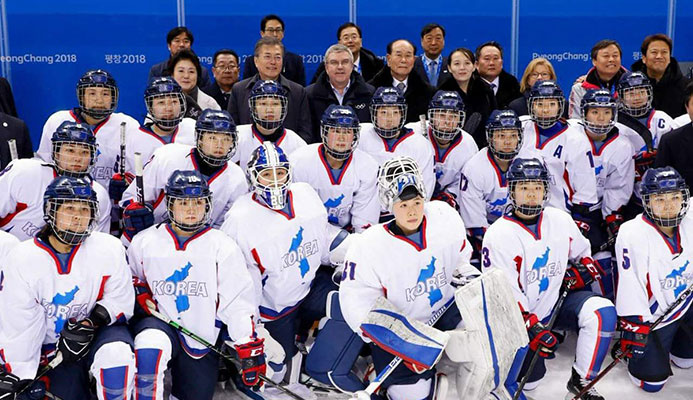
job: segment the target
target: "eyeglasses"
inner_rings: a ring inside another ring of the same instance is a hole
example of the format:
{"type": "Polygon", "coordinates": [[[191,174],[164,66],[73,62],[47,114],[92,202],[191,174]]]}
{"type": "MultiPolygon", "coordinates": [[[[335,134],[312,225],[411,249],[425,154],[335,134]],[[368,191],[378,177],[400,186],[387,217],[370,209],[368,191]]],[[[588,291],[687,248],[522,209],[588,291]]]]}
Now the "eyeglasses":
{"type": "Polygon", "coordinates": [[[232,71],[238,69],[238,65],[234,64],[219,64],[214,67],[215,68],[223,72],[229,70],[227,71],[232,71]]]}
{"type": "Polygon", "coordinates": [[[284,29],[280,27],[278,28],[267,28],[263,31],[270,34],[278,33],[282,33],[284,29]]]}
{"type": "Polygon", "coordinates": [[[341,61],[341,62],[337,60],[330,60],[328,63],[329,66],[336,67],[341,65],[343,67],[347,67],[350,65],[352,65],[352,61],[348,59],[344,60],[341,61]]]}
{"type": "Polygon", "coordinates": [[[530,74],[530,77],[536,79],[540,77],[545,80],[551,78],[551,74],[548,72],[543,72],[539,73],[535,72],[530,74]]]}

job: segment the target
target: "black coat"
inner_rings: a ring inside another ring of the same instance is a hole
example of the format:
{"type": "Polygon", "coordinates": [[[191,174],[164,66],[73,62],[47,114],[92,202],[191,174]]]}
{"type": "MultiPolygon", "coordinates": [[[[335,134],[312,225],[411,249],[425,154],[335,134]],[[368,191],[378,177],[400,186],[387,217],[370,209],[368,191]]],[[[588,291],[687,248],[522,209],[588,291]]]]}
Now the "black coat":
{"type": "MultiPolygon", "coordinates": [[[[304,65],[302,57],[292,52],[285,51],[283,59],[283,63],[281,75],[290,80],[302,86],[305,86],[306,81],[304,65]]],[[[255,76],[258,72],[258,71],[255,65],[253,57],[248,57],[244,63],[243,75],[243,79],[255,76]]]]}
{"type": "Polygon", "coordinates": [[[228,108],[228,102],[230,97],[230,93],[226,94],[222,92],[221,88],[219,86],[216,81],[201,90],[213,98],[220,106],[223,111],[228,108]]]}
{"type": "Polygon", "coordinates": [[[27,126],[23,120],[14,117],[5,113],[0,112],[0,169],[4,169],[7,164],[11,161],[11,158],[8,144],[8,140],[15,139],[19,158],[33,158],[33,147],[31,138],[27,126]]]}
{"type": "MultiPolygon", "coordinates": [[[[308,101],[305,88],[281,75],[279,81],[287,92],[288,101],[287,110],[287,114],[284,121],[284,127],[293,130],[306,141],[310,139],[312,135],[310,112],[308,101]]],[[[259,79],[259,75],[254,76],[235,83],[232,88],[231,95],[229,99],[228,110],[236,124],[250,124],[253,122],[248,104],[249,94],[255,82],[259,79]]]]}
{"type": "Polygon", "coordinates": [[[429,79],[425,69],[423,61],[422,56],[416,56],[415,62],[413,71],[419,74],[425,82],[433,86],[437,86],[445,80],[450,76],[450,72],[448,70],[448,59],[444,57],[441,59],[442,65],[440,69],[438,80],[436,85],[432,85],[429,79]]]}
{"type": "Polygon", "coordinates": [[[9,82],[4,78],[0,76],[0,112],[7,114],[14,117],[18,117],[14,99],[12,91],[9,82]]]}
{"type": "Polygon", "coordinates": [[[466,118],[469,119],[473,113],[479,113],[481,116],[481,120],[477,127],[473,132],[469,132],[474,138],[479,148],[486,146],[486,140],[485,125],[491,113],[496,108],[496,99],[490,86],[478,76],[472,75],[468,87],[467,93],[463,92],[453,77],[450,76],[438,85],[438,90],[455,91],[460,94],[465,104],[466,114],[466,118]]]}
{"type": "Polygon", "coordinates": [[[693,124],[689,123],[662,136],[658,149],[657,156],[653,167],[658,167],[670,166],[677,170],[685,180],[690,188],[693,184],[693,159],[690,154],[693,154],[693,124]]]}
{"type": "MultiPolygon", "coordinates": [[[[672,56],[670,64],[667,67],[662,78],[658,82],[654,79],[650,79],[653,89],[653,107],[658,110],[665,111],[670,117],[675,118],[686,113],[685,104],[684,89],[691,81],[682,74],[678,63],[672,56]]],[[[647,69],[641,59],[631,65],[631,71],[640,71],[647,74],[647,69]]]]}
{"type": "MultiPolygon", "coordinates": [[[[407,87],[404,95],[408,107],[407,111],[406,122],[414,122],[419,121],[419,115],[425,115],[427,112],[428,104],[436,89],[428,85],[417,73],[411,72],[408,77],[407,87]]],[[[383,87],[393,87],[393,78],[390,69],[387,65],[369,82],[374,88],[383,87]]]]}
{"type": "MultiPolygon", "coordinates": [[[[371,80],[384,66],[383,60],[379,58],[371,51],[362,47],[360,51],[360,59],[359,64],[361,68],[361,74],[365,81],[371,80]]],[[[310,83],[312,84],[316,82],[318,78],[325,70],[324,62],[321,62],[312,78],[310,83]]]]}
{"type": "MultiPolygon", "coordinates": [[[[515,77],[504,70],[502,70],[499,76],[498,90],[495,95],[498,110],[499,109],[506,109],[510,103],[512,101],[522,96],[519,83],[515,77]]],[[[479,76],[477,71],[475,71],[473,75],[479,76]]]]}
{"type": "MultiPolygon", "coordinates": [[[[154,78],[162,77],[169,73],[166,69],[168,65],[169,59],[159,63],[152,66],[149,72],[148,79],[148,83],[154,78]]],[[[198,87],[204,87],[208,86],[211,82],[208,71],[205,67],[201,67],[201,75],[198,79],[198,87]]]]}
{"type": "MultiPolygon", "coordinates": [[[[306,89],[311,112],[311,116],[313,131],[313,136],[309,144],[321,141],[320,132],[320,123],[322,115],[329,105],[335,104],[339,104],[330,84],[327,74],[324,73],[319,77],[317,82],[307,87],[306,89]]],[[[375,88],[365,81],[361,75],[354,71],[352,73],[350,85],[343,99],[342,104],[352,107],[356,113],[360,122],[370,122],[369,104],[375,88]]]]}

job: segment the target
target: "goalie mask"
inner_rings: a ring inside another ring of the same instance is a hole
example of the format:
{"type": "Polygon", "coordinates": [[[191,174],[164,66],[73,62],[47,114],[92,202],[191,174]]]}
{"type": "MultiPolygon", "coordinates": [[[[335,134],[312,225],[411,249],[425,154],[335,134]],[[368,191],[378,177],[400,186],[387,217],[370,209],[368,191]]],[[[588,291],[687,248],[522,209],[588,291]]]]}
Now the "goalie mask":
{"type": "Polygon", "coordinates": [[[64,121],[53,134],[51,138],[52,146],[52,157],[55,167],[61,176],[84,177],[90,173],[95,163],[97,151],[97,145],[95,135],[89,126],[85,124],[68,121],[64,121]]]}
{"type": "Polygon", "coordinates": [[[370,107],[371,118],[374,129],[379,136],[384,139],[392,139],[398,136],[406,121],[407,105],[406,101],[402,93],[398,90],[392,87],[379,87],[375,92],[371,100],[370,107]]]}
{"type": "Polygon", "coordinates": [[[212,202],[210,189],[206,180],[197,170],[187,171],[176,170],[171,174],[165,187],[165,191],[168,216],[170,223],[181,230],[188,232],[195,232],[202,228],[210,222],[212,211],[212,202]]]}
{"type": "Polygon", "coordinates": [[[662,227],[674,227],[679,225],[688,211],[690,195],[688,187],[679,173],[673,167],[666,167],[662,168],[652,168],[647,170],[643,177],[640,191],[646,216],[658,225],[662,227]]]}
{"type": "Polygon", "coordinates": [[[546,129],[552,127],[558,121],[562,114],[564,109],[565,103],[564,93],[555,81],[539,80],[531,87],[528,102],[528,109],[533,121],[541,128],[546,129]]]}
{"type": "Polygon", "coordinates": [[[442,142],[448,142],[454,139],[457,134],[461,132],[464,125],[465,117],[465,108],[464,103],[461,97],[457,92],[451,91],[437,91],[434,95],[429,104],[427,115],[432,134],[436,139],[442,142]]]}
{"type": "Polygon", "coordinates": [[[323,145],[326,153],[338,160],[344,160],[349,158],[358,144],[360,128],[359,120],[353,109],[348,106],[330,105],[322,115],[321,124],[321,136],[323,145]]]}
{"type": "Polygon", "coordinates": [[[381,204],[392,213],[394,202],[407,200],[419,195],[426,199],[426,190],[422,175],[416,162],[411,157],[397,157],[384,162],[378,171],[378,185],[379,197],[381,204]],[[413,188],[414,190],[408,189],[406,188],[413,188]]]}
{"type": "Polygon", "coordinates": [[[251,153],[246,172],[250,187],[254,193],[257,200],[274,210],[281,210],[286,206],[287,202],[289,186],[291,182],[291,166],[283,150],[271,142],[266,141],[251,153]]]}
{"type": "Polygon", "coordinates": [[[44,209],[44,220],[50,227],[52,232],[61,243],[74,246],[85,240],[93,230],[98,216],[98,209],[96,193],[86,179],[66,176],[59,176],[48,185],[43,195],[44,209]]]}
{"type": "Polygon", "coordinates": [[[652,110],[653,90],[650,80],[644,73],[638,71],[624,73],[617,84],[616,88],[618,93],[620,109],[625,113],[635,118],[641,118],[647,115],[652,110]]]}
{"type": "Polygon", "coordinates": [[[97,120],[103,120],[112,114],[116,109],[119,97],[119,93],[116,82],[112,75],[106,71],[100,69],[87,71],[79,80],[76,89],[79,107],[83,113],[97,120]]]}
{"type": "Polygon", "coordinates": [[[285,89],[277,82],[269,80],[264,81],[258,80],[253,86],[249,95],[249,104],[251,116],[255,124],[262,127],[267,130],[275,130],[282,126],[287,113],[288,101],[285,89]]]}
{"type": "Polygon", "coordinates": [[[608,90],[603,89],[593,90],[591,89],[586,92],[581,101],[581,116],[583,125],[590,131],[597,135],[603,135],[608,133],[614,127],[616,122],[618,109],[616,101],[608,90]],[[590,109],[603,108],[612,109],[611,118],[607,119],[600,116],[588,116],[590,109]]]}
{"type": "Polygon", "coordinates": [[[187,107],[184,95],[180,86],[175,80],[170,77],[161,77],[153,80],[145,90],[144,95],[148,116],[156,125],[165,130],[171,130],[177,127],[184,117],[187,107]]]}
{"type": "Polygon", "coordinates": [[[494,156],[501,160],[512,160],[519,152],[522,146],[523,139],[521,122],[516,113],[512,110],[494,110],[489,118],[486,127],[487,140],[489,149],[494,156]]]}
{"type": "Polygon", "coordinates": [[[199,156],[208,164],[215,167],[221,166],[227,163],[235,153],[237,144],[237,134],[236,125],[228,112],[209,109],[205,109],[197,120],[195,128],[196,136],[196,144],[199,156]]]}
{"type": "Polygon", "coordinates": [[[538,216],[542,211],[549,197],[549,174],[547,169],[543,162],[536,158],[527,159],[517,158],[512,161],[507,172],[506,177],[508,184],[510,201],[514,209],[526,216],[531,217],[538,216]],[[536,193],[537,186],[532,183],[537,183],[543,186],[543,193],[536,193]]]}

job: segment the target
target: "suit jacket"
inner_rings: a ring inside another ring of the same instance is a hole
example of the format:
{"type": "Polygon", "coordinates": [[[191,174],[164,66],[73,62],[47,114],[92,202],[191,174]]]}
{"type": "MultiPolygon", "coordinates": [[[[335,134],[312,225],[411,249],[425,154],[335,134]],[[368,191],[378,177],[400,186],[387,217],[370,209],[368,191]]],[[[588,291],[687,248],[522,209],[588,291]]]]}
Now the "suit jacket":
{"type": "MultiPolygon", "coordinates": [[[[306,141],[310,140],[312,134],[310,113],[308,100],[305,88],[281,75],[279,81],[287,92],[288,103],[287,106],[287,114],[284,121],[284,127],[292,130],[301,136],[306,141]]],[[[235,83],[232,90],[227,109],[231,115],[236,124],[249,124],[253,123],[248,104],[249,94],[255,82],[259,79],[259,75],[256,75],[235,83]]]]}
{"type": "Polygon", "coordinates": [[[492,111],[497,108],[494,94],[490,86],[478,76],[472,75],[468,86],[467,93],[463,92],[452,75],[439,82],[438,90],[455,91],[460,94],[464,102],[467,122],[475,112],[481,115],[481,119],[475,130],[469,132],[474,138],[479,148],[484,148],[487,144],[485,126],[492,111]]]}
{"type": "Polygon", "coordinates": [[[10,115],[14,117],[18,117],[14,99],[12,91],[9,83],[6,78],[0,77],[0,112],[10,115]]]}
{"type": "Polygon", "coordinates": [[[654,167],[671,166],[679,172],[689,186],[693,185],[693,159],[690,154],[693,154],[693,124],[689,123],[662,136],[658,149],[654,167]]]}
{"type": "MultiPolygon", "coordinates": [[[[510,103],[512,101],[522,96],[519,83],[515,77],[504,70],[502,70],[499,76],[499,80],[498,89],[495,95],[498,110],[499,109],[506,109],[510,103]]],[[[475,70],[474,74],[480,77],[475,70]]]]}
{"type": "Polygon", "coordinates": [[[431,83],[427,74],[425,68],[423,61],[423,55],[416,57],[414,66],[413,70],[421,76],[424,81],[432,86],[437,86],[451,75],[448,69],[448,60],[445,56],[440,59],[443,64],[440,67],[439,75],[436,84],[431,83]]]}
{"type": "Polygon", "coordinates": [[[222,92],[221,88],[219,86],[215,81],[208,86],[202,89],[205,93],[212,97],[218,103],[222,110],[226,110],[228,107],[228,102],[230,97],[230,93],[226,94],[222,92]]]}
{"type": "MultiPolygon", "coordinates": [[[[408,107],[407,112],[406,123],[419,121],[419,115],[427,113],[428,103],[436,90],[427,83],[416,73],[412,71],[408,77],[407,87],[404,96],[408,107]]],[[[381,87],[393,87],[393,78],[389,67],[385,66],[369,83],[376,88],[381,87]]]]}
{"type": "Polygon", "coordinates": [[[5,113],[0,112],[0,168],[4,169],[7,164],[11,161],[8,140],[15,139],[19,158],[32,158],[34,154],[32,142],[27,125],[21,120],[5,113]]]}
{"type": "MultiPolygon", "coordinates": [[[[166,70],[169,60],[164,61],[159,63],[152,66],[149,72],[148,79],[148,83],[154,78],[161,77],[168,73],[166,70]]],[[[209,85],[211,81],[207,69],[202,65],[201,71],[201,75],[198,80],[198,87],[205,87],[209,85]]]]}
{"type": "MultiPolygon", "coordinates": [[[[359,64],[361,68],[361,75],[365,81],[370,81],[384,66],[384,61],[376,56],[374,53],[369,50],[362,47],[360,51],[360,59],[359,64]]],[[[324,62],[321,62],[311,80],[311,84],[315,83],[320,75],[325,71],[325,67],[324,62]]]]}
{"type": "MultiPolygon", "coordinates": [[[[294,53],[285,50],[283,61],[283,65],[281,74],[287,79],[292,81],[304,87],[306,83],[305,71],[302,57],[294,53]]],[[[255,65],[253,57],[248,57],[244,63],[243,75],[241,76],[245,79],[252,77],[258,73],[258,71],[255,65]]]]}

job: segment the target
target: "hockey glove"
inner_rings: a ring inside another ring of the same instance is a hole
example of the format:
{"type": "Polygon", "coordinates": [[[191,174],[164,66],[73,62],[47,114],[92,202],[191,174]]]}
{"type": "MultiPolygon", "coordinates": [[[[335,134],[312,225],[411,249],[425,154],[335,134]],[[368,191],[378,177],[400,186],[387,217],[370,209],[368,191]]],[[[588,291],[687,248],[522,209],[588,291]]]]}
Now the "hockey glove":
{"type": "Polygon", "coordinates": [[[65,324],[61,332],[58,341],[57,348],[62,354],[65,363],[76,362],[86,356],[89,351],[90,347],[95,335],[95,328],[89,319],[78,321],[74,319],[69,319],[65,324]]]}
{"type": "Polygon", "coordinates": [[[453,272],[452,277],[450,284],[452,287],[457,288],[464,286],[477,276],[475,276],[465,275],[456,268],[453,272]]]}
{"type": "Polygon", "coordinates": [[[643,357],[648,336],[650,332],[650,323],[642,322],[642,318],[638,316],[628,316],[619,318],[618,330],[622,331],[622,335],[619,341],[619,349],[627,358],[638,359],[643,357]]]}
{"type": "Polygon", "coordinates": [[[551,358],[558,345],[558,341],[555,335],[551,332],[540,322],[535,314],[525,312],[523,315],[525,321],[525,325],[528,332],[530,341],[529,346],[531,350],[539,354],[540,357],[545,358],[551,358]]]}
{"type": "Polygon", "coordinates": [[[471,228],[467,229],[467,238],[471,245],[473,250],[478,254],[481,253],[483,239],[486,229],[481,227],[476,228],[471,228]]]}
{"type": "Polygon", "coordinates": [[[241,366],[242,382],[247,386],[252,387],[256,390],[259,390],[263,383],[260,379],[260,374],[264,375],[266,373],[266,369],[264,349],[264,338],[254,338],[252,341],[242,344],[234,346],[241,362],[241,366]]]}
{"type": "Polygon", "coordinates": [[[154,224],[153,207],[145,202],[145,204],[134,202],[127,205],[127,206],[123,211],[123,220],[124,232],[129,239],[132,239],[135,235],[143,230],[148,228],[154,224]]]}
{"type": "Polygon", "coordinates": [[[607,230],[609,237],[616,237],[621,225],[624,221],[623,216],[619,213],[615,212],[605,217],[605,219],[607,230]]]}
{"type": "Polygon", "coordinates": [[[149,308],[148,302],[154,305],[155,309],[157,309],[155,299],[154,301],[153,296],[151,290],[146,282],[142,281],[135,277],[133,279],[133,283],[135,291],[135,312],[142,315],[151,315],[149,308]]]}
{"type": "Polygon", "coordinates": [[[605,274],[602,268],[590,257],[584,257],[577,263],[571,262],[564,277],[564,285],[568,285],[569,281],[573,283],[569,290],[579,290],[584,288],[591,283],[597,280],[601,280],[602,276],[605,274]]]}
{"type": "Polygon", "coordinates": [[[46,389],[45,382],[39,381],[35,383],[29,388],[24,391],[21,395],[17,396],[16,393],[22,390],[27,386],[32,383],[32,380],[27,379],[21,380],[15,375],[9,372],[6,372],[4,368],[0,366],[0,400],[41,400],[44,398],[46,389]]]}
{"type": "Polygon", "coordinates": [[[451,194],[443,190],[440,191],[433,194],[431,200],[437,200],[445,202],[456,210],[459,211],[459,206],[454,196],[451,194]]]}
{"type": "Polygon", "coordinates": [[[639,153],[633,157],[635,162],[635,181],[637,182],[641,181],[644,174],[653,164],[655,160],[657,153],[656,149],[652,151],[643,151],[639,153]]]}
{"type": "Polygon", "coordinates": [[[130,173],[126,173],[123,175],[116,173],[112,177],[109,183],[108,189],[111,200],[115,202],[119,202],[122,198],[123,193],[134,179],[134,175],[130,173]]]}

